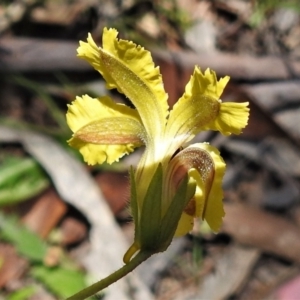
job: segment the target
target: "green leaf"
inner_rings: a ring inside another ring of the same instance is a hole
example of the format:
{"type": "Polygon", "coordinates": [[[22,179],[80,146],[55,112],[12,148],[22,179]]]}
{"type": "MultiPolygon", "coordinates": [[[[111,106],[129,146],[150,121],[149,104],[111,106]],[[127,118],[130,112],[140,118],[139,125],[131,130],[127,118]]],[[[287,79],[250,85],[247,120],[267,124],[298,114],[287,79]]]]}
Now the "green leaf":
{"type": "Polygon", "coordinates": [[[85,276],[82,272],[76,270],[72,270],[66,269],[59,267],[50,268],[42,265],[38,265],[33,267],[31,271],[32,276],[43,283],[48,289],[61,298],[65,298],[79,291],[86,287],[85,276]]]}
{"type": "Polygon", "coordinates": [[[0,236],[4,239],[14,244],[20,254],[24,256],[30,260],[36,262],[43,262],[43,260],[46,255],[47,251],[47,247],[44,241],[38,236],[34,233],[23,226],[17,223],[16,218],[8,217],[1,213],[0,214],[0,236]]]}
{"type": "Polygon", "coordinates": [[[168,209],[165,215],[162,220],[161,225],[160,244],[164,246],[164,248],[160,250],[162,251],[166,250],[173,238],[179,221],[182,213],[188,202],[192,198],[195,193],[196,184],[193,182],[188,183],[188,175],[186,175],[182,181],[168,209]]]}
{"type": "Polygon", "coordinates": [[[161,224],[161,212],[162,192],[163,174],[162,170],[162,166],[163,165],[159,164],[155,173],[149,185],[143,204],[140,222],[140,230],[141,246],[142,250],[156,250],[159,246],[159,236],[161,224]]]}
{"type": "Polygon", "coordinates": [[[5,160],[0,166],[0,206],[9,205],[20,202],[24,201],[36,195],[42,191],[49,186],[50,182],[42,168],[38,164],[36,161],[30,158],[24,158],[10,157],[5,160]]]}
{"type": "Polygon", "coordinates": [[[33,286],[28,286],[19,290],[8,295],[6,299],[9,300],[27,300],[32,296],[35,294],[36,290],[37,289],[33,286]]]}

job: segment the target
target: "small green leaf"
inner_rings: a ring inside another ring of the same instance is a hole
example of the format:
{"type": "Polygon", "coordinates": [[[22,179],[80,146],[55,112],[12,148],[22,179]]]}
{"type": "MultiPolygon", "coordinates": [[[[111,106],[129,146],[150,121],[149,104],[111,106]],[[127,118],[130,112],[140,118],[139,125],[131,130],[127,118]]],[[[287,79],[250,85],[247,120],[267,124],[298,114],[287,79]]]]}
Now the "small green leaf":
{"type": "Polygon", "coordinates": [[[14,218],[5,216],[4,214],[0,213],[0,234],[2,238],[14,244],[20,254],[24,256],[30,260],[36,262],[42,262],[45,256],[47,251],[47,247],[44,241],[38,236],[34,233],[16,222],[18,221],[14,218]]]}
{"type": "Polygon", "coordinates": [[[50,268],[42,265],[37,265],[32,268],[31,272],[32,276],[43,283],[48,289],[61,298],[65,298],[85,288],[86,287],[85,276],[82,272],[75,270],[66,269],[59,267],[50,268]]]}
{"type": "Polygon", "coordinates": [[[36,195],[42,191],[49,186],[50,182],[45,173],[35,160],[28,158],[24,158],[10,157],[5,160],[0,166],[0,206],[6,205],[10,205],[16,203],[24,201],[36,195]]]}
{"type": "Polygon", "coordinates": [[[30,299],[30,297],[34,295],[36,291],[36,288],[33,286],[28,286],[19,290],[8,295],[6,299],[9,300],[26,300],[30,299]]]}
{"type": "Polygon", "coordinates": [[[161,212],[162,192],[163,174],[162,170],[162,166],[163,165],[159,164],[155,173],[151,181],[144,200],[142,210],[140,222],[140,230],[141,246],[143,250],[156,250],[159,246],[159,236],[161,224],[161,212]]]}

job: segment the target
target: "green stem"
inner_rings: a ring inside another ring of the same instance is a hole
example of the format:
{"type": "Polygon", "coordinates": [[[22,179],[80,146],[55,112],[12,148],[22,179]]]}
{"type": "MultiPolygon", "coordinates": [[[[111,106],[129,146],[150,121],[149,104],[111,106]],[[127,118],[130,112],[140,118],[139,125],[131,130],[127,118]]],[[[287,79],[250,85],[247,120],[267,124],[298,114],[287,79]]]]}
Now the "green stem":
{"type": "Polygon", "coordinates": [[[140,251],[136,256],[132,258],[129,263],[125,265],[118,270],[111,274],[105,278],[82,290],[79,292],[68,298],[65,300],[82,300],[92,296],[110,285],[115,282],[122,278],[126,275],[132,271],[139,265],[146,260],[153,254],[152,252],[140,251]]]}

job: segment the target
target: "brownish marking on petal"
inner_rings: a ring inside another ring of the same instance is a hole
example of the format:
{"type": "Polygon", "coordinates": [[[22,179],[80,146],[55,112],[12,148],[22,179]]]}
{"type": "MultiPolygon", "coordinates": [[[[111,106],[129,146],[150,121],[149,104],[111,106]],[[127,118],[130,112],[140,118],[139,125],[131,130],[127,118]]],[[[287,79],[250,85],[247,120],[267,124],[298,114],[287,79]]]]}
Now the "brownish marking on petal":
{"type": "Polygon", "coordinates": [[[195,216],[196,210],[196,202],[194,196],[188,203],[184,210],[185,213],[191,216],[195,216]]]}
{"type": "Polygon", "coordinates": [[[187,174],[188,170],[187,166],[183,165],[180,165],[176,170],[173,176],[173,182],[175,187],[177,188],[185,176],[187,174]]]}
{"type": "MultiPolygon", "coordinates": [[[[183,150],[178,153],[173,159],[178,159],[181,165],[178,166],[172,178],[176,188],[190,168],[194,168],[198,171],[202,178],[204,184],[204,188],[203,192],[204,196],[203,200],[204,202],[203,213],[204,215],[207,203],[207,199],[209,195],[214,178],[215,174],[215,169],[214,162],[210,154],[205,150],[194,147],[190,147],[183,150]]],[[[189,202],[184,211],[191,216],[195,216],[196,212],[196,201],[193,197],[189,202]]]]}
{"type": "Polygon", "coordinates": [[[178,153],[175,157],[179,160],[181,164],[175,172],[173,179],[176,186],[189,170],[189,169],[194,168],[200,173],[203,180],[205,184],[206,189],[206,193],[209,193],[210,189],[214,176],[215,171],[214,168],[214,162],[212,158],[209,153],[205,150],[194,147],[190,147],[183,150],[178,153]]]}
{"type": "Polygon", "coordinates": [[[112,145],[127,144],[131,143],[132,144],[138,144],[142,145],[143,144],[141,140],[137,136],[131,135],[132,136],[128,135],[125,136],[121,134],[120,135],[116,134],[112,135],[103,134],[95,132],[90,132],[92,133],[76,133],[74,136],[84,142],[98,144],[108,144],[112,145]]]}

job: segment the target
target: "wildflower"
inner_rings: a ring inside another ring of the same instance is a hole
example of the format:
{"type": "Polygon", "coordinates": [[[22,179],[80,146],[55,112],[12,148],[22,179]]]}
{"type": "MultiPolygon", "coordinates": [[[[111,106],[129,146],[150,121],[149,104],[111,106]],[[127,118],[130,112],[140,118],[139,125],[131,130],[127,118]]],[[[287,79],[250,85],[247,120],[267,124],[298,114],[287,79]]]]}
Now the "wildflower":
{"type": "Polygon", "coordinates": [[[223,194],[221,184],[225,169],[225,164],[217,149],[206,143],[187,144],[202,130],[216,130],[225,135],[240,134],[247,123],[249,114],[248,103],[221,102],[220,97],[229,79],[228,75],[218,81],[214,71],[207,69],[204,73],[196,66],[183,95],[170,111],[159,68],[154,66],[150,52],[130,41],[117,39],[118,31],[104,28],[103,41],[102,47],[97,47],[90,34],[86,42],[80,42],[78,56],[88,61],[105,78],[108,89],[116,89],[127,97],[134,105],[134,109],[114,101],[108,97],[92,98],[87,95],[77,98],[69,107],[67,114],[67,122],[74,134],[68,143],[79,150],[88,164],[112,163],[119,160],[123,155],[131,153],[136,147],[145,146],[145,150],[135,170],[132,168],[130,172],[131,184],[131,209],[135,226],[135,237],[132,245],[124,256],[124,262],[128,263],[138,250],[154,253],[166,250],[174,237],[184,235],[192,229],[194,217],[205,219],[213,231],[219,231],[224,213],[222,202],[223,194]]]}

